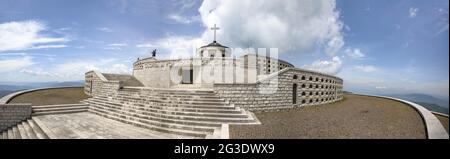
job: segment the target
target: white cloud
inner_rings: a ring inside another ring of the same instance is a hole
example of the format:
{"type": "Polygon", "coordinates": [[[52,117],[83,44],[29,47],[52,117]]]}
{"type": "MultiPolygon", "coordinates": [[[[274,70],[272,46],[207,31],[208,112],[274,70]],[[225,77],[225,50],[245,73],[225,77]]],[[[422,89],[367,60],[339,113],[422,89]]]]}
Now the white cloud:
{"type": "Polygon", "coordinates": [[[56,75],[52,73],[45,71],[44,70],[40,68],[36,68],[30,69],[24,68],[26,69],[23,69],[19,72],[22,73],[34,76],[40,76],[51,77],[55,77],[56,75]]]}
{"type": "Polygon", "coordinates": [[[441,16],[441,20],[438,21],[436,27],[437,33],[436,31],[435,36],[440,35],[440,34],[448,31],[449,29],[449,14],[448,10],[444,11],[443,9],[440,9],[439,13],[440,15],[438,16],[441,16]]]}
{"type": "Polygon", "coordinates": [[[414,8],[413,7],[409,8],[409,17],[412,18],[416,17],[417,16],[417,12],[420,10],[418,8],[414,8]]]}
{"type": "Polygon", "coordinates": [[[198,38],[193,37],[181,36],[168,36],[168,37],[154,41],[137,45],[137,47],[141,48],[145,48],[156,49],[161,50],[161,52],[166,53],[165,58],[175,59],[177,58],[181,58],[192,57],[195,53],[196,48],[198,48],[203,44],[204,44],[202,40],[198,38]]]}
{"type": "Polygon", "coordinates": [[[285,1],[261,0],[256,1],[246,0],[229,0],[225,1],[213,0],[203,2],[199,10],[203,24],[208,28],[202,35],[203,41],[212,41],[212,37],[213,32],[209,30],[215,23],[221,28],[218,32],[218,41],[233,47],[266,47],[279,48],[281,52],[287,52],[304,53],[316,49],[323,49],[327,54],[332,55],[338,52],[344,44],[342,32],[344,24],[339,20],[340,14],[336,7],[336,2],[333,0],[307,0],[285,1]]]}
{"type": "Polygon", "coordinates": [[[142,43],[144,44],[140,44],[136,45],[136,47],[141,48],[152,48],[159,47],[150,43],[142,43]]]}
{"type": "Polygon", "coordinates": [[[168,16],[168,20],[169,19],[178,23],[187,24],[196,23],[194,22],[199,22],[200,20],[201,19],[197,16],[187,17],[177,14],[172,14],[168,16]]]}
{"type": "Polygon", "coordinates": [[[102,49],[109,50],[122,50],[122,47],[124,47],[128,45],[125,43],[113,43],[111,44],[107,44],[106,47],[105,47],[102,49]]]}
{"type": "Polygon", "coordinates": [[[365,57],[365,54],[360,51],[360,49],[355,49],[347,48],[345,51],[346,54],[350,57],[354,59],[359,59],[365,57]]]}
{"type": "Polygon", "coordinates": [[[383,90],[388,88],[385,86],[375,86],[376,89],[380,89],[383,90]]]}
{"type": "Polygon", "coordinates": [[[113,7],[117,8],[120,13],[129,13],[139,15],[143,15],[151,13],[156,14],[154,13],[159,13],[161,8],[161,2],[157,1],[143,0],[108,0],[109,4],[113,7]]]}
{"type": "Polygon", "coordinates": [[[198,1],[199,0],[174,0],[171,2],[175,5],[180,7],[180,10],[184,11],[185,10],[193,7],[198,1]]]}
{"type": "Polygon", "coordinates": [[[36,46],[29,48],[32,49],[44,49],[59,48],[64,48],[68,46],[66,45],[38,45],[40,46],[36,46]]]}
{"type": "Polygon", "coordinates": [[[106,73],[110,73],[125,74],[130,74],[131,70],[127,65],[121,64],[113,64],[112,67],[101,68],[101,72],[102,71],[106,73]]]}
{"type": "Polygon", "coordinates": [[[115,47],[120,47],[127,46],[127,44],[125,43],[115,43],[111,44],[108,44],[108,46],[115,47]]]}
{"type": "Polygon", "coordinates": [[[114,63],[117,61],[114,59],[104,59],[106,60],[92,61],[79,61],[71,62],[60,64],[55,66],[55,68],[51,70],[52,73],[61,80],[69,80],[67,81],[74,80],[79,80],[84,79],[84,76],[85,72],[92,70],[97,70],[103,73],[108,73],[127,74],[131,74],[132,69],[126,65],[119,63],[114,63]]]}
{"type": "Polygon", "coordinates": [[[28,66],[32,65],[33,63],[32,58],[27,56],[24,57],[16,58],[15,58],[3,60],[0,59],[0,73],[2,73],[14,71],[19,70],[28,66]]]}
{"type": "MultiPolygon", "coordinates": [[[[199,9],[201,21],[206,28],[200,37],[176,36],[172,36],[137,45],[135,47],[144,48],[157,48],[164,53],[169,53],[171,57],[184,57],[189,54],[194,53],[195,49],[213,41],[213,33],[210,29],[215,23],[220,29],[217,33],[217,41],[232,48],[277,48],[282,52],[305,53],[320,50],[330,55],[336,54],[344,44],[343,33],[344,24],[339,19],[341,14],[336,9],[336,2],[333,0],[311,0],[289,1],[278,1],[262,0],[258,1],[242,0],[232,0],[224,1],[213,0],[209,1],[204,1],[199,9]]],[[[187,23],[190,21],[178,16],[172,16],[172,18],[180,22],[187,23]]]]}
{"type": "Polygon", "coordinates": [[[60,42],[65,42],[69,40],[65,38],[60,38],[50,37],[46,35],[40,34],[47,29],[46,25],[40,22],[31,20],[29,21],[15,21],[3,23],[0,24],[0,52],[11,50],[24,50],[32,48],[39,48],[38,44],[42,44],[60,42]]]}
{"type": "Polygon", "coordinates": [[[319,60],[314,61],[311,65],[305,65],[304,68],[324,73],[329,74],[335,75],[336,74],[341,70],[343,62],[341,61],[339,57],[335,56],[336,57],[333,57],[331,61],[319,60]]]}
{"type": "Polygon", "coordinates": [[[369,73],[374,72],[378,70],[375,66],[369,65],[358,65],[360,66],[355,66],[354,68],[355,70],[364,72],[369,73]]]}
{"type": "Polygon", "coordinates": [[[122,50],[122,48],[118,47],[105,47],[102,49],[109,50],[122,50]]]}
{"type": "Polygon", "coordinates": [[[99,30],[105,32],[112,32],[114,31],[110,28],[106,27],[102,27],[100,28],[96,28],[99,30]]]}

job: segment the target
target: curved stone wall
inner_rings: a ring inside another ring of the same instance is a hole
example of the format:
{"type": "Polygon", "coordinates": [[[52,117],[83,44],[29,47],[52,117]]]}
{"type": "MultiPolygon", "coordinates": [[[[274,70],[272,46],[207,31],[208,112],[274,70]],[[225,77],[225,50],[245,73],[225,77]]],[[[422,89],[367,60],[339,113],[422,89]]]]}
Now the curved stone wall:
{"type": "Polygon", "coordinates": [[[67,86],[64,86],[60,87],[50,87],[40,88],[24,90],[20,91],[14,92],[5,96],[1,98],[0,99],[0,104],[6,104],[10,101],[15,97],[20,95],[23,94],[36,91],[43,90],[52,89],[69,88],[82,88],[82,86],[76,87],[78,86],[71,86],[65,87],[67,86]]]}
{"type": "Polygon", "coordinates": [[[250,110],[264,110],[290,108],[295,107],[317,105],[338,101],[343,98],[343,80],[337,77],[321,73],[297,68],[286,68],[276,73],[275,73],[253,84],[214,84],[214,89],[219,96],[242,108],[250,110]]]}

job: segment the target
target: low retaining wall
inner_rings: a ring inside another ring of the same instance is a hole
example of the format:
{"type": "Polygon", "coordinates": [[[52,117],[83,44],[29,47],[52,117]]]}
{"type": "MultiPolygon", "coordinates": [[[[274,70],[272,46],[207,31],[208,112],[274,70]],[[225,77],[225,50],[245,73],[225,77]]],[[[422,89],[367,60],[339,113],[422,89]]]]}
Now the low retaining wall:
{"type": "Polygon", "coordinates": [[[0,99],[0,104],[6,104],[10,101],[15,97],[20,95],[23,94],[36,91],[42,90],[53,89],[70,88],[84,88],[81,86],[70,86],[66,87],[50,87],[40,88],[24,90],[15,92],[7,95],[1,98],[0,99]]]}
{"type": "Polygon", "coordinates": [[[430,139],[449,139],[449,135],[446,131],[442,124],[439,120],[433,113],[422,106],[418,104],[408,101],[401,99],[391,97],[374,95],[362,94],[355,94],[358,95],[369,96],[383,98],[398,101],[408,105],[414,108],[421,116],[424,122],[426,128],[427,138],[430,139]]]}
{"type": "Polygon", "coordinates": [[[31,104],[27,103],[24,103],[20,104],[0,104],[0,132],[1,132],[5,130],[10,127],[14,126],[23,121],[27,119],[31,118],[32,108],[31,109],[31,104]]]}

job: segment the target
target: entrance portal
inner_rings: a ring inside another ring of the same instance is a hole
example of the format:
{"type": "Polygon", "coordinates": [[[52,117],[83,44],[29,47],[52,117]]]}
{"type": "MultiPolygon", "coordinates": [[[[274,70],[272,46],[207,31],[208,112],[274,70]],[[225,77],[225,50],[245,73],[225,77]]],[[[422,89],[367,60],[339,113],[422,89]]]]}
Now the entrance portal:
{"type": "Polygon", "coordinates": [[[182,84],[193,84],[193,70],[191,69],[187,70],[182,70],[182,84]]]}

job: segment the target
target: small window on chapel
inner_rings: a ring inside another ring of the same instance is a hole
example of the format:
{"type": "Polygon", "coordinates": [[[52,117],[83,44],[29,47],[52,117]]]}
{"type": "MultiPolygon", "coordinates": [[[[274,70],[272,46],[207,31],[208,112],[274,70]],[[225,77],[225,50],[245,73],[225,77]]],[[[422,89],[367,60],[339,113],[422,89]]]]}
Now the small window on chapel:
{"type": "Polygon", "coordinates": [[[296,74],[295,76],[294,74],[293,79],[297,79],[298,78],[296,74]]]}

